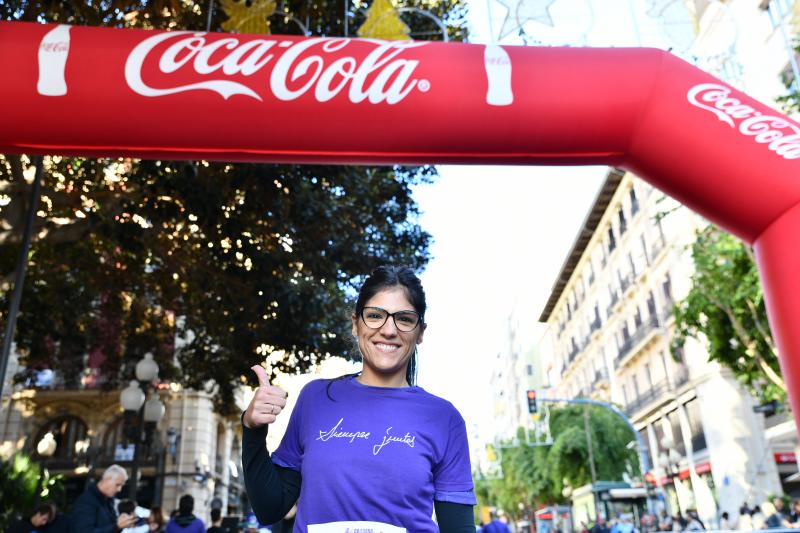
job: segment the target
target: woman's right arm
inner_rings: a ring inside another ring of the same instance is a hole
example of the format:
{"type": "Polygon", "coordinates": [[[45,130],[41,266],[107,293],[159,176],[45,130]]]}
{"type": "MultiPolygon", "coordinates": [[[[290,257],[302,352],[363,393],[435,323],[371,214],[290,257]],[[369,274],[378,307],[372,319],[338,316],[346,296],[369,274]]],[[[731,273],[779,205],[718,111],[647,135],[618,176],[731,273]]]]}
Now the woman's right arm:
{"type": "Polygon", "coordinates": [[[289,511],[296,502],[300,494],[301,476],[298,471],[273,464],[268,454],[265,442],[268,425],[250,429],[243,423],[242,461],[246,488],[250,503],[259,521],[264,524],[272,524],[282,519],[289,511]]]}

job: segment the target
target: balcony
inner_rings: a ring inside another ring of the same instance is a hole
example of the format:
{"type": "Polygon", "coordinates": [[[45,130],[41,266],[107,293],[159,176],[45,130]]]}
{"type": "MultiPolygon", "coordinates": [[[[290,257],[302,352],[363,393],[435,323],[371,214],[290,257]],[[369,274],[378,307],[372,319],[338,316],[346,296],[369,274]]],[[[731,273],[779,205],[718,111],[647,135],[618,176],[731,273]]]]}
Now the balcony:
{"type": "Polygon", "coordinates": [[[663,237],[659,237],[657,241],[652,245],[649,258],[651,263],[654,263],[656,259],[665,247],[665,242],[663,237]]]}
{"type": "Polygon", "coordinates": [[[617,303],[619,300],[619,293],[615,291],[611,295],[611,296],[610,302],[607,308],[607,316],[611,316],[613,314],[612,311],[614,307],[617,303]]]}
{"type": "Polygon", "coordinates": [[[634,278],[635,277],[633,273],[630,273],[620,280],[620,282],[621,290],[623,294],[627,291],[628,288],[632,286],[634,278]]]}
{"type": "Polygon", "coordinates": [[[670,297],[667,298],[661,311],[659,315],[660,320],[662,324],[666,324],[669,319],[673,316],[673,309],[674,303],[673,299],[670,297]]]}
{"type": "Polygon", "coordinates": [[[609,378],[608,376],[608,372],[606,368],[602,368],[597,370],[596,370],[593,381],[594,385],[597,386],[603,382],[607,382],[609,378]]]}
{"type": "Polygon", "coordinates": [[[652,332],[656,330],[659,326],[659,322],[657,316],[651,315],[634,333],[634,334],[627,339],[619,349],[619,353],[615,360],[615,365],[618,369],[622,362],[633,349],[641,344],[648,336],[652,332]]]}
{"type": "Polygon", "coordinates": [[[638,396],[627,404],[625,409],[627,413],[631,414],[635,413],[660,399],[669,393],[669,384],[665,379],[652,386],[649,390],[638,396]]]}
{"type": "Polygon", "coordinates": [[[688,369],[685,365],[681,364],[673,369],[672,376],[673,385],[676,389],[687,383],[689,380],[689,374],[688,369]]]}

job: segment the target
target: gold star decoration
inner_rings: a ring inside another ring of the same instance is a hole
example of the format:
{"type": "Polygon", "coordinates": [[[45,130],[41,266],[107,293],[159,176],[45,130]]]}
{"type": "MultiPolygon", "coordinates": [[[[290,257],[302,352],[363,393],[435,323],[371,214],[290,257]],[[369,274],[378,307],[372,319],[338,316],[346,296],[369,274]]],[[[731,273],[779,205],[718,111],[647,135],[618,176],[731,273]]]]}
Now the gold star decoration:
{"type": "Polygon", "coordinates": [[[269,18],[274,12],[276,8],[276,2],[273,0],[252,0],[248,7],[247,0],[221,0],[222,7],[228,18],[222,25],[222,29],[229,32],[251,34],[270,34],[270,27],[269,18]]]}
{"type": "Polygon", "coordinates": [[[409,40],[410,29],[400,18],[391,0],[374,0],[367,12],[367,16],[365,21],[361,27],[357,30],[357,34],[363,38],[371,38],[389,40],[409,40]]]}
{"type": "Polygon", "coordinates": [[[549,7],[557,0],[499,0],[497,1],[507,8],[507,13],[500,31],[499,40],[523,27],[529,21],[537,21],[552,27],[554,24],[549,12],[549,7]]]}

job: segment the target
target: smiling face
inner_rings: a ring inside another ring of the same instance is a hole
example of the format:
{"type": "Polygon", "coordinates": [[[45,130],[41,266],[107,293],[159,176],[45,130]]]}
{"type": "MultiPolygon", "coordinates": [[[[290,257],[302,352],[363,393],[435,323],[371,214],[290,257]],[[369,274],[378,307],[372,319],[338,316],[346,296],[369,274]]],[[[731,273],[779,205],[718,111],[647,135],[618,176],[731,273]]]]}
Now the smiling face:
{"type": "MultiPolygon", "coordinates": [[[[393,319],[389,317],[380,328],[374,329],[367,326],[360,316],[352,315],[353,335],[357,337],[359,348],[363,358],[363,368],[360,381],[366,385],[389,387],[399,387],[408,386],[406,379],[406,367],[417,345],[422,342],[425,324],[421,323],[412,331],[406,332],[398,330],[393,319]]],[[[403,288],[399,286],[379,291],[365,303],[365,307],[376,307],[391,313],[402,311],[415,311],[403,288]]]]}

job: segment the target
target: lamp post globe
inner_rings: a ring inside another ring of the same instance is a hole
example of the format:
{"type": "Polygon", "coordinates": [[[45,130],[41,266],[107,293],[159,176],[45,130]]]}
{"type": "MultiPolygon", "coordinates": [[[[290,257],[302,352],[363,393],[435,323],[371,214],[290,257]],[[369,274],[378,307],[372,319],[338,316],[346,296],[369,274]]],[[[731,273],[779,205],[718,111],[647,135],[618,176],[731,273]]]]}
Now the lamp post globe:
{"type": "Polygon", "coordinates": [[[149,383],[157,378],[159,369],[158,365],[153,358],[153,354],[148,352],[144,356],[136,365],[135,370],[136,379],[141,382],[149,383]]]}
{"type": "Polygon", "coordinates": [[[153,423],[157,425],[163,417],[165,413],[165,407],[158,396],[159,395],[154,395],[144,403],[144,423],[153,423]]]}
{"type": "Polygon", "coordinates": [[[138,412],[144,403],[145,401],[145,394],[141,389],[137,381],[131,380],[129,384],[120,394],[120,402],[124,410],[138,412]]]}

